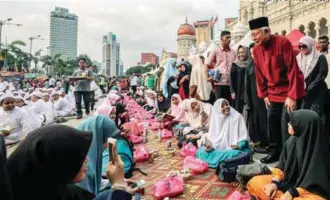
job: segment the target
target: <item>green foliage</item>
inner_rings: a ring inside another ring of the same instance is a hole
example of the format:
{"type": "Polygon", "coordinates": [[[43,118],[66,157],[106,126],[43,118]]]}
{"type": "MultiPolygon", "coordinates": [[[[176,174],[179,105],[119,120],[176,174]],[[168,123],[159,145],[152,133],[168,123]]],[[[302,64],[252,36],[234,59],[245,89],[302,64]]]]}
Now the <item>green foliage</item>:
{"type": "Polygon", "coordinates": [[[143,74],[148,72],[152,70],[153,69],[149,67],[137,66],[133,66],[135,67],[131,67],[126,71],[126,75],[131,75],[133,73],[139,74],[143,74]]]}
{"type": "Polygon", "coordinates": [[[7,65],[9,68],[9,70],[14,70],[14,66],[16,65],[20,70],[22,67],[23,66],[27,66],[28,60],[29,62],[31,58],[29,54],[21,49],[27,45],[22,41],[18,40],[16,40],[7,45],[0,44],[1,45],[1,49],[0,54],[6,61],[7,59],[7,65]]]}

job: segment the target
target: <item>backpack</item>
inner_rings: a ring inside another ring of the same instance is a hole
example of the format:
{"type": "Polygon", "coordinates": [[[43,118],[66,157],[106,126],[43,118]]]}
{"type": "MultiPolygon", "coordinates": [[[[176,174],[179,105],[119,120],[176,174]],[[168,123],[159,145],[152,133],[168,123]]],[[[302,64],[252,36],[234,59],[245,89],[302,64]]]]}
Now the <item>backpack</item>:
{"type": "Polygon", "coordinates": [[[251,153],[243,152],[243,153],[236,157],[222,161],[223,162],[220,162],[216,170],[216,173],[220,180],[224,182],[235,182],[236,180],[236,171],[239,165],[243,165],[250,164],[251,157],[251,153]]]}
{"type": "MultiPolygon", "coordinates": [[[[118,154],[121,158],[124,164],[124,168],[125,178],[131,178],[133,175],[133,171],[137,170],[141,172],[143,175],[147,175],[138,168],[135,168],[136,163],[133,156],[133,144],[125,138],[123,137],[118,137],[116,142],[117,146],[117,152],[118,154]]],[[[109,160],[109,152],[108,147],[103,153],[103,161],[102,174],[106,174],[107,164],[108,166],[109,160]]]]}

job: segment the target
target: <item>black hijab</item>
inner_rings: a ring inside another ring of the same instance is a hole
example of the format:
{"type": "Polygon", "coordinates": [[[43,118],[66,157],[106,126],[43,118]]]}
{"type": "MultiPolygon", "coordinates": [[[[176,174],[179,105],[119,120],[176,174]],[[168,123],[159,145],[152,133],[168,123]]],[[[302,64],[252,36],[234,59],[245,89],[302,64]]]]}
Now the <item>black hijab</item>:
{"type": "Polygon", "coordinates": [[[37,129],[29,134],[26,139],[22,142],[8,159],[8,169],[12,187],[13,195],[15,200],[24,200],[28,199],[39,200],[71,200],[92,199],[93,195],[73,185],[69,186],[72,182],[74,178],[78,173],[86,157],[92,140],[92,136],[91,132],[80,131],[70,127],[62,125],[49,125],[37,129]]]}
{"type": "Polygon", "coordinates": [[[327,135],[322,132],[321,127],[321,122],[320,118],[316,112],[309,110],[299,110],[289,114],[290,118],[295,133],[286,142],[277,167],[284,172],[285,176],[280,188],[285,191],[291,188],[301,187],[309,192],[317,194],[327,199],[330,199],[330,175],[329,143],[327,135]]]}
{"type": "Polygon", "coordinates": [[[157,96],[158,110],[161,112],[166,113],[170,107],[170,105],[169,100],[165,98],[165,97],[162,93],[158,93],[157,96]],[[161,102],[158,101],[158,96],[162,96],[163,97],[163,101],[161,102]]]}
{"type": "Polygon", "coordinates": [[[11,186],[9,181],[7,165],[7,159],[5,142],[2,135],[0,135],[0,199],[11,200],[13,199],[12,196],[11,186]]]}

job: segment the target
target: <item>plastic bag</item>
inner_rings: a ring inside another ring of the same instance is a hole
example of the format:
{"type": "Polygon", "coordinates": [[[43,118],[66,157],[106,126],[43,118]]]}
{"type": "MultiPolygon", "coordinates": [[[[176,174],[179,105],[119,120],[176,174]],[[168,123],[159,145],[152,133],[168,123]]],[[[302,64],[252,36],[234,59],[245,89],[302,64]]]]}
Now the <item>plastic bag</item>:
{"type": "Polygon", "coordinates": [[[235,191],[236,192],[232,193],[228,199],[229,200],[250,200],[251,198],[251,197],[248,193],[244,194],[239,193],[241,192],[235,191]]]}
{"type": "Polygon", "coordinates": [[[135,161],[137,162],[141,162],[148,161],[150,157],[150,155],[149,151],[145,145],[141,145],[141,146],[136,147],[133,153],[135,161]]]}
{"type": "Polygon", "coordinates": [[[163,129],[161,133],[161,139],[169,139],[173,137],[173,136],[172,132],[166,129],[163,129]]]}
{"type": "Polygon", "coordinates": [[[182,177],[178,176],[171,176],[160,180],[152,186],[152,197],[153,195],[154,199],[159,200],[163,199],[166,197],[175,197],[180,195],[183,194],[184,190],[184,183],[182,177]]]}
{"type": "Polygon", "coordinates": [[[195,157],[197,151],[197,147],[196,147],[191,143],[185,144],[187,143],[183,143],[183,146],[181,150],[180,156],[183,157],[189,156],[193,156],[195,157]]]}
{"type": "Polygon", "coordinates": [[[207,169],[209,168],[207,163],[201,160],[196,158],[196,157],[191,156],[187,156],[184,160],[183,168],[186,169],[190,169],[192,174],[195,175],[204,173],[209,170],[207,169]]]}

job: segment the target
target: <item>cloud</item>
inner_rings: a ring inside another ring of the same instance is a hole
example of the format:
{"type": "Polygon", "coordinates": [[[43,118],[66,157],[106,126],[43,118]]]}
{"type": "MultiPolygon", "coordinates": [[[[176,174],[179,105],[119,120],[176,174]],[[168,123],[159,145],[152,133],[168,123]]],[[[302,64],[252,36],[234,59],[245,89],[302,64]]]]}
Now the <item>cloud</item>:
{"type": "MultiPolygon", "coordinates": [[[[238,10],[238,1],[230,0],[119,0],[97,1],[86,1],[68,0],[66,1],[13,1],[7,2],[1,1],[0,6],[3,10],[0,13],[0,20],[10,17],[14,19],[13,22],[22,23],[22,27],[7,26],[3,28],[2,41],[4,42],[6,36],[8,41],[17,40],[22,40],[28,43],[28,37],[41,34],[46,40],[33,42],[33,51],[40,49],[45,49],[49,44],[49,30],[50,12],[57,6],[68,8],[73,13],[77,14],[79,18],[78,43],[78,54],[88,54],[94,60],[102,61],[102,36],[111,31],[116,34],[121,44],[121,57],[126,67],[135,65],[140,59],[141,52],[152,52],[159,54],[163,47],[172,52],[177,52],[176,32],[180,24],[184,23],[186,15],[190,23],[197,20],[202,20],[209,19],[213,16],[219,15],[219,24],[222,29],[224,25],[224,17],[230,17],[237,16],[238,10]]],[[[25,48],[28,50],[29,46],[25,48]]]]}

